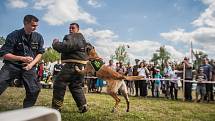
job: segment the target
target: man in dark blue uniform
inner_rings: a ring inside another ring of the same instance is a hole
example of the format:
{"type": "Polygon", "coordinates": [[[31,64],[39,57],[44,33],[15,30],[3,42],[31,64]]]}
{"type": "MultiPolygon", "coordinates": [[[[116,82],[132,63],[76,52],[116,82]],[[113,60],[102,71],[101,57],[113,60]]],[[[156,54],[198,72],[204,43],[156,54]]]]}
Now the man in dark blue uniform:
{"type": "Polygon", "coordinates": [[[13,79],[18,78],[22,80],[26,91],[26,96],[23,102],[23,106],[24,108],[33,106],[35,103],[39,94],[40,90],[40,86],[37,80],[36,70],[35,66],[40,60],[42,56],[42,53],[44,53],[44,49],[43,46],[44,42],[43,38],[39,33],[35,32],[36,28],[38,25],[38,18],[32,15],[26,15],[24,18],[23,22],[25,27],[19,30],[16,30],[9,34],[6,39],[5,44],[1,47],[0,52],[0,57],[1,55],[4,59],[4,64],[0,72],[0,95],[5,91],[8,86],[8,85],[13,79]]]}
{"type": "Polygon", "coordinates": [[[82,89],[82,84],[84,80],[84,75],[76,71],[75,66],[79,67],[81,69],[84,67],[87,62],[86,59],[86,55],[85,50],[86,42],[82,34],[78,33],[79,29],[79,25],[76,23],[71,23],[70,26],[69,30],[70,34],[64,36],[63,42],[59,42],[59,40],[58,39],[54,39],[52,44],[54,49],[60,53],[61,53],[61,62],[65,64],[62,69],[57,75],[54,81],[53,92],[52,107],[60,111],[62,107],[65,93],[67,85],[68,85],[70,92],[71,92],[74,99],[78,108],[79,108],[80,113],[83,113],[87,111],[87,106],[86,99],[84,93],[82,89]]]}

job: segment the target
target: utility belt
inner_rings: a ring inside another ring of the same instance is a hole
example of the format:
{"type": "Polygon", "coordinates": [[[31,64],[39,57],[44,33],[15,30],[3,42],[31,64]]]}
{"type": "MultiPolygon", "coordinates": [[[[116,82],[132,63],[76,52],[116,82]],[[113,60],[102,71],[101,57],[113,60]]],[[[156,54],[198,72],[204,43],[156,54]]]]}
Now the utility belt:
{"type": "Polygon", "coordinates": [[[67,59],[65,60],[61,60],[62,63],[73,63],[82,64],[86,65],[88,61],[81,60],[71,59],[67,59]]]}

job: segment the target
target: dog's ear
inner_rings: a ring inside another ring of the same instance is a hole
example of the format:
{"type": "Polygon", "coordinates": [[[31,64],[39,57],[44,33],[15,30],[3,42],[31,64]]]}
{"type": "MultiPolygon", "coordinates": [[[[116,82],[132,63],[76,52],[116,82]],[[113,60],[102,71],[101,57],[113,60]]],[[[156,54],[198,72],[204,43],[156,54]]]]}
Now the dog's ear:
{"type": "Polygon", "coordinates": [[[89,43],[86,43],[85,50],[85,51],[87,54],[88,56],[89,54],[89,52],[93,49],[95,48],[89,43]]]}

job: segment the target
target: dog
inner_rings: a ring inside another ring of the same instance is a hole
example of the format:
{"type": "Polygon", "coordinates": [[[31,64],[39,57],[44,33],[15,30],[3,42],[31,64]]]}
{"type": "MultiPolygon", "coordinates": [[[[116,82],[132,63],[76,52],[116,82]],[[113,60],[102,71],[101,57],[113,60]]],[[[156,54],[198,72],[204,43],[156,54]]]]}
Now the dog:
{"type": "Polygon", "coordinates": [[[86,49],[86,52],[88,56],[88,61],[83,71],[83,68],[82,70],[77,67],[75,67],[76,71],[83,74],[90,73],[96,73],[96,77],[106,81],[107,83],[107,93],[111,95],[115,100],[115,104],[112,110],[112,112],[116,112],[118,107],[119,102],[120,104],[120,99],[117,95],[118,89],[121,92],[123,97],[125,98],[127,106],[126,112],[129,112],[130,108],[130,104],[128,94],[127,88],[125,83],[124,80],[131,80],[129,81],[136,80],[140,80],[144,78],[145,77],[135,76],[125,76],[113,70],[109,67],[104,64],[102,60],[103,59],[99,57],[94,47],[90,47],[86,49]]]}

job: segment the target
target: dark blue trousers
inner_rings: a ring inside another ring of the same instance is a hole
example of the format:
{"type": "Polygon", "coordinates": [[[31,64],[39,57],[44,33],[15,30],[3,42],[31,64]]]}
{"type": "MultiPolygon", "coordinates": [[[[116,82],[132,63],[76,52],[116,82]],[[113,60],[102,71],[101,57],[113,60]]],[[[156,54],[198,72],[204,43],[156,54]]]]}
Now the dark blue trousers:
{"type": "MultiPolygon", "coordinates": [[[[1,70],[0,71],[0,95],[6,90],[8,86],[15,78],[20,79],[22,80],[26,91],[26,96],[23,102],[23,106],[24,108],[34,106],[34,104],[35,104],[41,88],[39,82],[38,83],[37,78],[36,69],[33,67],[32,69],[27,71],[22,69],[22,68],[12,64],[4,64],[1,70]]],[[[13,93],[17,93],[15,92],[10,92],[13,93]]]]}

